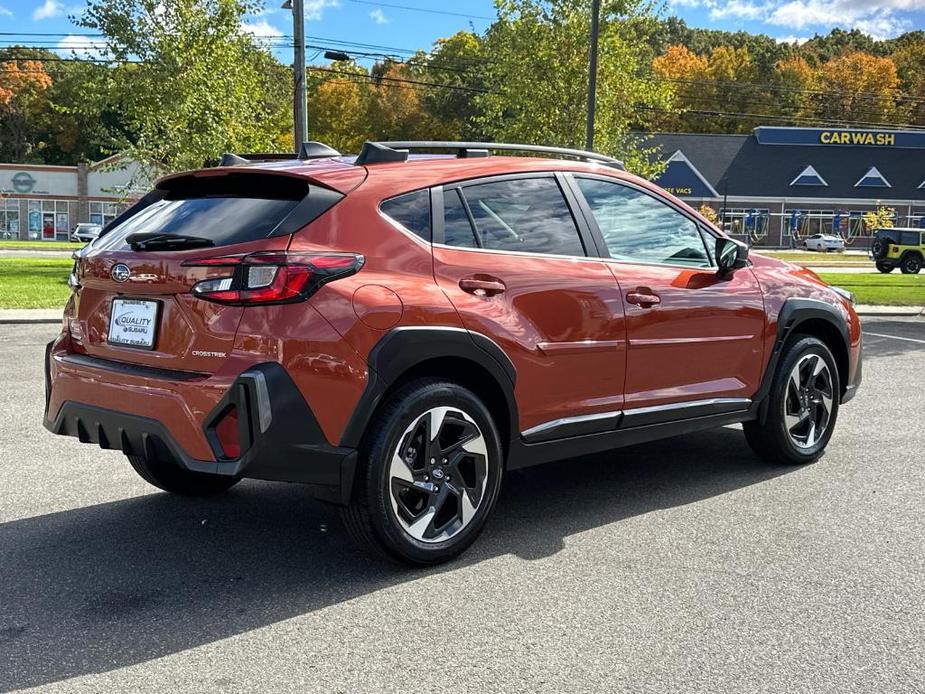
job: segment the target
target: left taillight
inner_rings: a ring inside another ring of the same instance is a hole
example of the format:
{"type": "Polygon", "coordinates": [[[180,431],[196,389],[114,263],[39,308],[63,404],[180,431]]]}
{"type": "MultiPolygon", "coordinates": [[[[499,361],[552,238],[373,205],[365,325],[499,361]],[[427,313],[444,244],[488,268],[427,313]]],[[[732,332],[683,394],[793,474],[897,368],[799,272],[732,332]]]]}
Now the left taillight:
{"type": "Polygon", "coordinates": [[[202,280],[193,286],[192,293],[199,298],[222,304],[247,305],[289,303],[305,300],[328,282],[355,274],[363,265],[365,256],[350,253],[324,254],[311,254],[280,252],[261,252],[248,255],[211,257],[184,261],[183,266],[194,267],[228,268],[227,275],[202,280]]]}

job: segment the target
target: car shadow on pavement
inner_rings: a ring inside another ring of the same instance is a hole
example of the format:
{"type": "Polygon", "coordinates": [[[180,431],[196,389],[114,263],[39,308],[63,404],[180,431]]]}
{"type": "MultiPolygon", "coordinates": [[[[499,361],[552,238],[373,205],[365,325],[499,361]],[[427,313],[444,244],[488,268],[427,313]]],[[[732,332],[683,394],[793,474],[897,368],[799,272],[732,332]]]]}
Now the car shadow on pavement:
{"type": "Polygon", "coordinates": [[[559,552],[568,536],[658,509],[685,505],[771,479],[794,469],[765,466],[752,456],[740,431],[727,428],[512,473],[508,476],[496,512],[485,533],[461,560],[435,569],[413,570],[376,559],[351,544],[331,511],[309,501],[305,490],[295,485],[243,483],[222,498],[192,501],[159,493],[5,523],[0,528],[0,691],[46,684],[89,673],[109,671],[199,646],[301,615],[434,572],[453,571],[509,552],[530,560],[559,552]]]}

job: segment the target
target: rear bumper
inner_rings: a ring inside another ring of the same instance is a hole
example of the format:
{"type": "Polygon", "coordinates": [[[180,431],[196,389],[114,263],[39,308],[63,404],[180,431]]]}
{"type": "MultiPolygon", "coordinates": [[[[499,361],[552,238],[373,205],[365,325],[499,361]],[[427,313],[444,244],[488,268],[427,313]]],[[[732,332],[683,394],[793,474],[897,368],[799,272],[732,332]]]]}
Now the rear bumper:
{"type": "MultiPolygon", "coordinates": [[[[227,476],[302,483],[310,486],[316,498],[344,505],[349,502],[356,462],[356,450],[331,445],[327,442],[315,417],[285,369],[277,363],[269,362],[250,367],[233,381],[222,399],[203,420],[202,432],[212,450],[214,459],[200,459],[189,454],[165,424],[157,418],[118,410],[74,398],[63,400],[53,418],[49,418],[48,406],[58,377],[68,378],[59,372],[53,376],[51,369],[52,355],[50,345],[46,355],[46,407],[44,427],[56,434],[77,437],[81,442],[98,444],[102,448],[172,462],[190,471],[227,476]],[[212,426],[232,406],[237,408],[242,455],[235,459],[224,458],[212,426]]],[[[149,394],[153,401],[158,394],[149,394]]]]}

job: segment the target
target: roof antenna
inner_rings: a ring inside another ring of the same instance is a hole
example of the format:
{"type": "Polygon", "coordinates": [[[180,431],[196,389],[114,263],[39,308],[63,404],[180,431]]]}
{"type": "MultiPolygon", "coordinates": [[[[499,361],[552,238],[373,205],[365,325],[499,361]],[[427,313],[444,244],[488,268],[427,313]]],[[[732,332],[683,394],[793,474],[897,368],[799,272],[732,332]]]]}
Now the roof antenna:
{"type": "Polygon", "coordinates": [[[243,165],[249,163],[249,160],[232,153],[224,153],[219,162],[218,166],[223,167],[230,167],[243,165]]]}
{"type": "Polygon", "coordinates": [[[341,156],[340,152],[320,142],[314,141],[309,141],[301,143],[298,159],[301,160],[341,156]]]}
{"type": "Polygon", "coordinates": [[[399,150],[373,142],[365,142],[359,155],[355,161],[355,165],[362,165],[379,163],[400,162],[407,161],[409,155],[406,150],[399,150]]]}

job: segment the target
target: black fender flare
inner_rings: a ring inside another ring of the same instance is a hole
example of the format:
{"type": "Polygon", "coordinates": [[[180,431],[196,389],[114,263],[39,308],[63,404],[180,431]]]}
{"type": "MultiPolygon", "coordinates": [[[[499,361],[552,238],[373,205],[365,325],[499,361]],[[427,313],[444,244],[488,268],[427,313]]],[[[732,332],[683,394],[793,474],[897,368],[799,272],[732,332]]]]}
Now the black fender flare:
{"type": "Polygon", "coordinates": [[[405,326],[392,329],[370,350],[368,357],[369,374],[367,386],[359,400],[341,438],[340,447],[357,448],[377,407],[390,387],[409,370],[429,360],[450,357],[469,361],[485,370],[494,381],[504,396],[512,431],[518,432],[517,406],[514,391],[517,376],[515,367],[508,356],[499,345],[485,335],[461,328],[430,326],[405,326]]]}
{"type": "MultiPolygon", "coordinates": [[[[850,340],[848,326],[844,318],[833,305],[819,299],[803,298],[788,298],[784,303],[778,315],[777,324],[777,335],[760,387],[753,400],[757,403],[761,403],[760,418],[763,422],[766,415],[766,403],[784,346],[791,335],[798,331],[799,326],[809,320],[820,319],[832,325],[842,337],[846,354],[850,354],[850,340]]],[[[843,389],[848,384],[840,384],[843,389]]]]}

